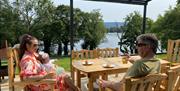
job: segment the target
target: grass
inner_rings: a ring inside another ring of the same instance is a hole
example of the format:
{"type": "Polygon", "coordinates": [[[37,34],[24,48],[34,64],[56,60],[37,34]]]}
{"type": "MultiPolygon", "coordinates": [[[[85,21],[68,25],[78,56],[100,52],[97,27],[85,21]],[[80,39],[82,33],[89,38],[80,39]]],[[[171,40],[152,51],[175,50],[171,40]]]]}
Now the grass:
{"type": "Polygon", "coordinates": [[[167,59],[167,54],[157,54],[157,58],[163,59],[167,59]]]}
{"type": "Polygon", "coordinates": [[[7,66],[8,65],[7,60],[3,59],[2,61],[1,59],[1,65],[3,66],[7,66]]]}
{"type": "Polygon", "coordinates": [[[57,60],[53,63],[55,64],[62,67],[67,71],[70,71],[70,57],[63,57],[61,58],[57,58],[57,60]]]}

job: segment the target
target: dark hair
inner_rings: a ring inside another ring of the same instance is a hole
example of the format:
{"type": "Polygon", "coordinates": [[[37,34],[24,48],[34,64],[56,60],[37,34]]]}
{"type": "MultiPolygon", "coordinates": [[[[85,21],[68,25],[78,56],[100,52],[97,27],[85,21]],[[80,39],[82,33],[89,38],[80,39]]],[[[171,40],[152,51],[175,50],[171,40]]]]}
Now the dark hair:
{"type": "Polygon", "coordinates": [[[147,34],[143,34],[138,36],[137,39],[137,41],[140,41],[141,39],[142,42],[147,43],[151,46],[154,53],[156,53],[158,46],[158,40],[156,36],[154,35],[156,34],[148,33],[147,34]]]}
{"type": "Polygon", "coordinates": [[[19,37],[20,44],[22,41],[25,41],[23,40],[29,37],[33,37],[31,35],[27,34],[23,34],[23,35],[19,37]]]}
{"type": "Polygon", "coordinates": [[[26,44],[30,44],[28,45],[32,44],[32,40],[36,40],[38,39],[28,34],[25,34],[21,36],[20,39],[20,61],[23,56],[26,50],[27,50],[26,45],[26,44]]]}

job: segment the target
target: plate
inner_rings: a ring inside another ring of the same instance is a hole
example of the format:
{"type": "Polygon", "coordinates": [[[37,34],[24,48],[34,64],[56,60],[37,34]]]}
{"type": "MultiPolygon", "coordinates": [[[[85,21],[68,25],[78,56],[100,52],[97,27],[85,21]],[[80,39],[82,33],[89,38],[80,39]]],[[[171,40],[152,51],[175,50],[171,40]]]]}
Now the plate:
{"type": "Polygon", "coordinates": [[[91,65],[95,62],[87,61],[89,62],[82,62],[83,65],[91,65]]]}
{"type": "Polygon", "coordinates": [[[105,68],[112,68],[116,66],[113,64],[103,64],[102,66],[105,68]]]}

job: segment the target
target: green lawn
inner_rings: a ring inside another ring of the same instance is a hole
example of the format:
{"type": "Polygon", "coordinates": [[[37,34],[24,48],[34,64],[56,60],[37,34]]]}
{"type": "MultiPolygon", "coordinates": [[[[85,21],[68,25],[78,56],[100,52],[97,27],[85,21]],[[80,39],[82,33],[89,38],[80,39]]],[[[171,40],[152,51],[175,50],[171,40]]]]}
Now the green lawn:
{"type": "MultiPolygon", "coordinates": [[[[70,57],[63,57],[59,58],[58,56],[57,61],[55,61],[55,65],[56,64],[59,66],[63,67],[66,71],[70,71],[70,57]]],[[[162,59],[166,59],[166,54],[158,54],[157,57],[162,59]]]]}
{"type": "Polygon", "coordinates": [[[158,53],[157,58],[163,59],[167,59],[167,54],[159,54],[158,53]]]}
{"type": "Polygon", "coordinates": [[[70,71],[70,57],[63,57],[61,58],[57,58],[57,59],[54,63],[59,66],[63,67],[66,71],[70,71]]]}
{"type": "Polygon", "coordinates": [[[7,66],[8,65],[7,60],[3,59],[5,60],[1,60],[1,65],[3,66],[7,66]]]}

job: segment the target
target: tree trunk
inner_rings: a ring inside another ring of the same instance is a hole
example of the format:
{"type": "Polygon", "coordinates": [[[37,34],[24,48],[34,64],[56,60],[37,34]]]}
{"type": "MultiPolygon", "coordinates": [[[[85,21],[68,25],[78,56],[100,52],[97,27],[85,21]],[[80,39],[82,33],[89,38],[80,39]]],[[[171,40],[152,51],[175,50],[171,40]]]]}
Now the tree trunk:
{"type": "Polygon", "coordinates": [[[63,45],[64,43],[64,56],[68,56],[68,42],[64,42],[63,45]]]}
{"type": "Polygon", "coordinates": [[[44,42],[44,52],[48,53],[49,55],[50,53],[51,40],[45,39],[44,42]]]}
{"type": "Polygon", "coordinates": [[[89,46],[88,42],[85,41],[81,46],[82,46],[82,49],[88,49],[88,44],[89,46]]]}
{"type": "Polygon", "coordinates": [[[134,54],[134,50],[130,45],[130,53],[133,54],[134,54]]]}
{"type": "Polygon", "coordinates": [[[90,43],[90,48],[88,49],[93,50],[95,48],[95,44],[93,42],[91,45],[90,43]]]}
{"type": "Polygon", "coordinates": [[[60,42],[58,45],[58,55],[61,56],[62,56],[62,44],[60,42]]]}

